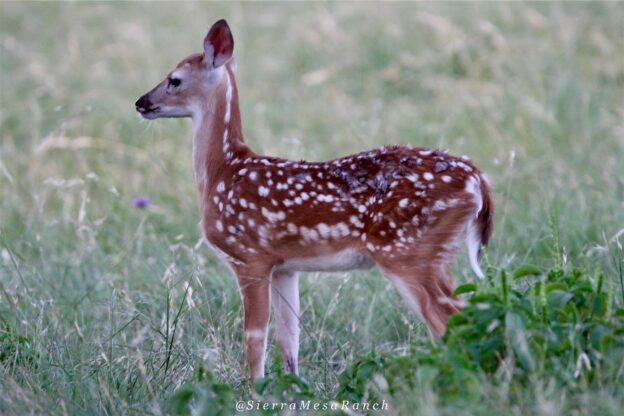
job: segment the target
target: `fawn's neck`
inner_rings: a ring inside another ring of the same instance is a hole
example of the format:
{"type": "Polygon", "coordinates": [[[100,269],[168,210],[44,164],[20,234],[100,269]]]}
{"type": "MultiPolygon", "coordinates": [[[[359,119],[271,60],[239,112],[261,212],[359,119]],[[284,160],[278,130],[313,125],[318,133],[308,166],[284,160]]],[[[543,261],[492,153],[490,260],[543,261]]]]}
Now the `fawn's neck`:
{"type": "Polygon", "coordinates": [[[243,138],[237,88],[233,74],[228,64],[223,67],[223,77],[215,93],[193,117],[193,162],[198,189],[201,194],[208,192],[215,187],[224,168],[236,158],[246,157],[251,151],[245,144],[243,138]]]}

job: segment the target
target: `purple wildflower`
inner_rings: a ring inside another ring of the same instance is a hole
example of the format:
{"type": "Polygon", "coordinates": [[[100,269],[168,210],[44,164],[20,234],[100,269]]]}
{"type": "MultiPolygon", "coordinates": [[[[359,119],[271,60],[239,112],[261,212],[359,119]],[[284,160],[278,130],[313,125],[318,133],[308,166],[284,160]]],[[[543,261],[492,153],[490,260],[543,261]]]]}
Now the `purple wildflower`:
{"type": "Polygon", "coordinates": [[[138,196],[140,197],[135,197],[132,201],[132,203],[133,207],[141,209],[147,208],[149,206],[150,202],[149,198],[145,196],[138,196]]]}

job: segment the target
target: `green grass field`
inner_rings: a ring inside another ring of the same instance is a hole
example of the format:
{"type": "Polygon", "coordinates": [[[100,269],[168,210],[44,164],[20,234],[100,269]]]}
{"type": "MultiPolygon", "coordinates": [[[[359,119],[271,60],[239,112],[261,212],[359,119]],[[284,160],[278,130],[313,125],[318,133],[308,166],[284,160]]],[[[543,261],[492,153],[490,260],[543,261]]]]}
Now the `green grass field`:
{"type": "Polygon", "coordinates": [[[235,413],[234,400],[253,398],[268,402],[307,398],[320,402],[386,400],[391,407],[379,414],[466,415],[596,415],[619,414],[624,406],[624,249],[624,3],[307,3],[1,3],[0,7],[0,414],[106,414],[235,413]],[[487,251],[488,280],[476,283],[462,251],[454,274],[470,306],[453,320],[448,336],[432,345],[423,324],[413,317],[380,273],[308,274],[302,278],[301,380],[281,374],[276,343],[270,343],[267,380],[254,388],[245,377],[241,310],[237,286],[228,268],[199,241],[197,198],[191,164],[191,123],[187,120],[142,121],[134,111],[134,100],[158,82],[184,56],[201,50],[202,40],[211,23],[224,16],[234,32],[245,140],[259,153],[319,161],[391,143],[447,148],[452,154],[467,155],[492,179],[496,209],[494,236],[487,251]],[[148,209],[137,209],[130,203],[137,195],[150,197],[148,209]]]}

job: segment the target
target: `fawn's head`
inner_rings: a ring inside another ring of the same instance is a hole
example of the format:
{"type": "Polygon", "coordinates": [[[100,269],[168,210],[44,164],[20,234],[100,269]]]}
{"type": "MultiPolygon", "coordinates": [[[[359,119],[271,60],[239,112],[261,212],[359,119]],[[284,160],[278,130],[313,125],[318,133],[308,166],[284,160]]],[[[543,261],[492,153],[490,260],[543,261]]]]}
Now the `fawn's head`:
{"type": "Polygon", "coordinates": [[[164,117],[192,117],[194,113],[197,113],[214,94],[224,77],[225,66],[232,58],[234,42],[230,29],[226,21],[222,19],[216,22],[209,30],[204,40],[204,52],[188,56],[179,63],[174,70],[169,73],[165,79],[135,102],[136,109],[145,119],[154,119],[164,117]]]}

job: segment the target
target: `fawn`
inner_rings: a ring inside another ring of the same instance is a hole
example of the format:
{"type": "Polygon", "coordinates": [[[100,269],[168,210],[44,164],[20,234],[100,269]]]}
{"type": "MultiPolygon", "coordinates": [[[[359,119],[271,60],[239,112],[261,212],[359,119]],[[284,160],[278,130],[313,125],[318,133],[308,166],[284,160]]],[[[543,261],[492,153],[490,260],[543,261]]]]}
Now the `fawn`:
{"type": "Polygon", "coordinates": [[[484,277],[478,262],[481,246],[487,244],[492,230],[493,206],[490,187],[484,175],[466,158],[453,157],[442,151],[406,146],[388,146],[322,163],[288,160],[256,154],[244,143],[237,87],[234,76],[232,59],[234,40],[226,20],[220,20],[211,27],[204,40],[202,52],[183,59],[165,79],[136,102],[136,109],[146,119],[165,117],[191,117],[193,122],[193,162],[199,197],[202,230],[206,241],[236,274],[243,305],[247,364],[252,378],[263,377],[271,302],[276,316],[276,332],[285,370],[298,374],[299,323],[298,272],[363,270],[377,266],[392,282],[409,308],[424,318],[433,337],[444,335],[448,316],[461,308],[459,299],[453,297],[452,258],[461,241],[467,241],[470,262],[475,274],[484,277]]]}

